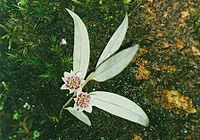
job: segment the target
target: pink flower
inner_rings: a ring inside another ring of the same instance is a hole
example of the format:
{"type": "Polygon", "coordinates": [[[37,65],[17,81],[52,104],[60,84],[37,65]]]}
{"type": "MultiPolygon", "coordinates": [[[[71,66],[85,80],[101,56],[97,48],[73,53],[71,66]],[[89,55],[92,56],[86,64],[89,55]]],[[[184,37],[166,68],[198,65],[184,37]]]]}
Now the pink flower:
{"type": "Polygon", "coordinates": [[[75,102],[74,107],[76,109],[79,111],[83,111],[84,110],[90,113],[92,112],[92,111],[91,96],[85,92],[77,92],[77,97],[75,98],[74,99],[75,102]]]}
{"type": "Polygon", "coordinates": [[[80,74],[81,75],[79,72],[75,73],[72,71],[70,73],[68,72],[64,72],[64,77],[62,77],[62,79],[64,82],[64,83],[61,87],[61,89],[65,90],[66,89],[67,89],[71,92],[69,93],[73,93],[75,91],[81,91],[81,84],[85,81],[81,78],[80,74]]]}

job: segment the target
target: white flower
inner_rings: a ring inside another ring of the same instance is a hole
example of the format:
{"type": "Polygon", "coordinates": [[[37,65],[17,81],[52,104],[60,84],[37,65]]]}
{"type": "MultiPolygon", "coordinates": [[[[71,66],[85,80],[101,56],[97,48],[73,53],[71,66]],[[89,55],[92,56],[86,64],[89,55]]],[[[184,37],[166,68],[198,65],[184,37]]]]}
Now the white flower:
{"type": "Polygon", "coordinates": [[[81,85],[84,81],[81,77],[81,76],[80,72],[74,73],[72,70],[69,74],[69,72],[64,72],[64,77],[62,77],[62,79],[64,82],[64,83],[61,87],[61,89],[65,90],[67,89],[71,92],[69,93],[73,93],[75,91],[81,91],[81,85]]]}
{"type": "Polygon", "coordinates": [[[25,109],[29,110],[31,108],[30,104],[26,102],[23,106],[25,109]]]}
{"type": "Polygon", "coordinates": [[[60,44],[62,45],[66,45],[67,43],[65,38],[62,38],[60,44]]]}
{"type": "Polygon", "coordinates": [[[79,111],[83,111],[84,110],[89,113],[93,112],[92,111],[92,109],[91,96],[85,92],[80,91],[82,92],[77,92],[77,95],[75,99],[74,97],[75,105],[74,103],[74,108],[78,110],[79,111]]]}

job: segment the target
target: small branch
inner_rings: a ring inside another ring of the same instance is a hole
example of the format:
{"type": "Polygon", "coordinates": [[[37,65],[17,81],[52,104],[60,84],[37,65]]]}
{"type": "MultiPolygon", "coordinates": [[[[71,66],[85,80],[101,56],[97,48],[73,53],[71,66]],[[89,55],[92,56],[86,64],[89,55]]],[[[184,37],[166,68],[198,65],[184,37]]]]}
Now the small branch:
{"type": "Polygon", "coordinates": [[[82,89],[93,77],[94,73],[93,71],[92,73],[90,73],[88,77],[87,77],[85,81],[81,86],[82,89]]]}
{"type": "Polygon", "coordinates": [[[63,105],[61,110],[60,111],[60,116],[58,117],[62,118],[62,113],[66,106],[71,102],[75,95],[72,95],[74,96],[70,96],[72,97],[63,105]]]}

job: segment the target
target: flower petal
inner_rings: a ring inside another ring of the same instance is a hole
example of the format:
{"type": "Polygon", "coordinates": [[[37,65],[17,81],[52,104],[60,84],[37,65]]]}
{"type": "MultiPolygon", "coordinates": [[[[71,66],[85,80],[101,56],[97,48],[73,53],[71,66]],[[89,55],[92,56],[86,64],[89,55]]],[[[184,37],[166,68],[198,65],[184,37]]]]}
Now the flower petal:
{"type": "Polygon", "coordinates": [[[75,102],[74,107],[74,109],[78,111],[83,111],[84,109],[77,106],[75,102]]]}
{"type": "MultiPolygon", "coordinates": [[[[78,107],[75,102],[74,104],[74,109],[78,110],[78,107]]],[[[77,98],[74,98],[74,100],[76,103],[77,98]]]]}
{"type": "Polygon", "coordinates": [[[71,74],[68,72],[64,72],[64,77],[69,77],[71,74]]]}
{"type": "Polygon", "coordinates": [[[82,92],[82,88],[80,86],[77,90],[76,88],[77,93],[78,93],[82,92]]]}
{"type": "Polygon", "coordinates": [[[76,90],[74,89],[70,89],[69,88],[70,94],[74,92],[76,90]]]}
{"type": "Polygon", "coordinates": [[[84,109],[86,112],[91,113],[92,111],[92,106],[90,104],[88,107],[84,109]]]}
{"type": "Polygon", "coordinates": [[[61,87],[62,91],[63,90],[69,89],[68,88],[64,83],[61,87]]]}
{"type": "Polygon", "coordinates": [[[75,75],[75,73],[72,69],[70,72],[70,75],[75,75]]]}
{"type": "Polygon", "coordinates": [[[64,77],[63,76],[62,79],[65,83],[66,81],[64,77]]]}

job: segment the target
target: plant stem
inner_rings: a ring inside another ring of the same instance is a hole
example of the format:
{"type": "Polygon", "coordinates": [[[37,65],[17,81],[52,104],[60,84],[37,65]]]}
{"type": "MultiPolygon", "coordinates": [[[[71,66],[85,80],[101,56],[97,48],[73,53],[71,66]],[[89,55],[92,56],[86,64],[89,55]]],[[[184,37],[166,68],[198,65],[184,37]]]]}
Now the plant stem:
{"type": "Polygon", "coordinates": [[[94,73],[93,71],[92,73],[90,73],[88,77],[87,77],[85,81],[81,86],[82,89],[93,77],[94,73]]]}
{"type": "Polygon", "coordinates": [[[72,95],[74,96],[70,96],[72,97],[63,105],[61,110],[60,111],[60,119],[62,117],[62,113],[66,106],[71,102],[75,95],[72,95]]]}

